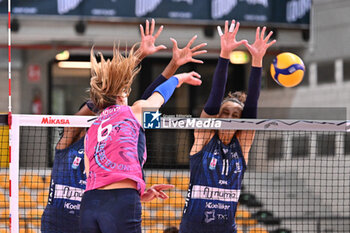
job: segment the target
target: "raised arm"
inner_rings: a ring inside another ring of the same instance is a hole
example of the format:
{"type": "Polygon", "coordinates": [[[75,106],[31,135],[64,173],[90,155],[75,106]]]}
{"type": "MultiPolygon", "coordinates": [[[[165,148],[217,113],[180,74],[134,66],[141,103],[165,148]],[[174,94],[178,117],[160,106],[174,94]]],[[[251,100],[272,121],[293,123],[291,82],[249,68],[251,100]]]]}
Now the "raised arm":
{"type": "Polygon", "coordinates": [[[212,82],[212,87],[208,99],[202,112],[200,116],[205,118],[214,117],[218,114],[225,91],[226,86],[228,69],[229,59],[230,53],[235,49],[241,45],[248,42],[245,40],[237,41],[236,36],[239,29],[239,21],[235,26],[235,22],[233,19],[229,29],[229,22],[225,21],[224,33],[223,34],[219,25],[218,30],[220,36],[221,44],[221,48],[220,55],[214,74],[212,82]]]}
{"type": "Polygon", "coordinates": [[[247,98],[245,104],[242,114],[242,118],[257,118],[257,108],[260,91],[262,72],[262,61],[267,49],[277,41],[275,40],[268,42],[273,32],[271,30],[265,38],[266,27],[263,27],[260,34],[260,26],[256,30],[255,42],[251,45],[247,43],[245,45],[252,57],[252,64],[247,94],[247,98]]]}
{"type": "MultiPolygon", "coordinates": [[[[257,27],[256,33],[255,42],[251,45],[247,43],[245,45],[252,57],[252,64],[248,87],[247,98],[243,110],[241,118],[257,118],[257,109],[258,101],[260,93],[261,80],[262,76],[262,61],[267,49],[277,41],[275,40],[268,42],[273,32],[271,31],[265,38],[266,27],[263,27],[260,34],[260,27],[257,27]]],[[[242,150],[246,163],[248,163],[248,158],[249,152],[255,136],[255,131],[249,130],[251,131],[239,131],[237,137],[241,145],[242,150]]]]}
{"type": "Polygon", "coordinates": [[[140,99],[147,99],[152,94],[156,87],[157,87],[168,79],[173,76],[179,67],[189,62],[200,63],[201,65],[204,61],[192,58],[195,56],[206,53],[206,50],[199,50],[207,45],[206,43],[202,43],[192,48],[191,47],[195,40],[196,40],[197,36],[193,36],[188,43],[184,48],[178,48],[177,42],[174,38],[170,38],[173,44],[172,54],[173,53],[171,60],[164,70],[146,89],[140,99]]]}
{"type": "Polygon", "coordinates": [[[142,123],[142,116],[144,108],[151,108],[155,111],[159,109],[162,105],[168,101],[172,95],[176,87],[180,87],[184,83],[196,86],[201,85],[200,75],[193,71],[189,73],[178,74],[170,78],[155,89],[150,97],[145,100],[140,100],[135,102],[131,108],[135,116],[140,123],[142,123]]]}
{"type": "MultiPolygon", "coordinates": [[[[220,38],[221,47],[220,56],[213,77],[211,90],[208,99],[200,116],[202,118],[211,118],[216,117],[219,112],[220,108],[224,95],[226,86],[228,71],[229,57],[231,52],[238,47],[243,44],[248,42],[245,40],[237,41],[236,36],[238,32],[240,25],[238,21],[236,25],[234,20],[232,20],[229,29],[229,22],[225,20],[224,34],[222,31],[220,26],[217,27],[220,38]]],[[[214,130],[194,130],[194,138],[195,140],[191,150],[190,155],[193,155],[200,151],[207,144],[214,134],[214,130]]]]}

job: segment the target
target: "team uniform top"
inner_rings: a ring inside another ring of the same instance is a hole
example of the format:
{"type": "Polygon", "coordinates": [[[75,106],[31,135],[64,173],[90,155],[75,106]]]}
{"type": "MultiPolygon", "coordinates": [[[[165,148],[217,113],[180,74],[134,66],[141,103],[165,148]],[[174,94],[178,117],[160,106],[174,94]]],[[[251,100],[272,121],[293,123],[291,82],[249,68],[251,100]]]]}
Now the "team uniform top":
{"type": "Polygon", "coordinates": [[[57,226],[66,224],[72,221],[76,224],[78,223],[79,212],[81,199],[85,189],[86,179],[83,160],[84,156],[84,137],[83,137],[65,149],[55,149],[55,156],[52,170],[48,202],[46,207],[42,216],[43,226],[47,224],[53,224],[57,226]],[[67,218],[63,218],[62,216],[67,216],[67,218]],[[63,220],[69,218],[67,221],[63,220]]]}
{"type": "Polygon", "coordinates": [[[143,166],[146,160],[146,148],[144,131],[132,112],[129,106],[114,105],[105,109],[94,123],[90,127],[86,135],[86,145],[85,152],[89,160],[89,164],[90,168],[87,183],[86,191],[97,189],[106,185],[126,179],[134,180],[137,184],[137,189],[141,196],[145,189],[145,182],[143,178],[143,166]]]}
{"type": "Polygon", "coordinates": [[[180,228],[180,232],[184,233],[191,232],[236,232],[235,218],[234,220],[239,198],[243,176],[246,169],[245,161],[237,138],[234,136],[231,141],[226,147],[221,141],[216,133],[209,142],[201,151],[190,157],[190,183],[180,228]]]}

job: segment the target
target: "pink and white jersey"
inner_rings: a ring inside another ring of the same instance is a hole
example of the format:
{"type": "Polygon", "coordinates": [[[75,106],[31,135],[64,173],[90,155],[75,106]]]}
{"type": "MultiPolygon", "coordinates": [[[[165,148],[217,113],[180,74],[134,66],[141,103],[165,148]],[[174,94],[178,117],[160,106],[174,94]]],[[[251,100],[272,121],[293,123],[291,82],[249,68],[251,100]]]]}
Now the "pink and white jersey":
{"type": "Polygon", "coordinates": [[[126,179],[134,180],[137,184],[138,192],[142,195],[145,189],[145,182],[143,178],[143,166],[146,160],[146,146],[144,130],[140,124],[136,119],[129,106],[114,105],[105,109],[98,118],[91,126],[88,131],[85,138],[85,152],[89,162],[89,174],[87,180],[86,191],[100,188],[100,187],[126,179]]]}

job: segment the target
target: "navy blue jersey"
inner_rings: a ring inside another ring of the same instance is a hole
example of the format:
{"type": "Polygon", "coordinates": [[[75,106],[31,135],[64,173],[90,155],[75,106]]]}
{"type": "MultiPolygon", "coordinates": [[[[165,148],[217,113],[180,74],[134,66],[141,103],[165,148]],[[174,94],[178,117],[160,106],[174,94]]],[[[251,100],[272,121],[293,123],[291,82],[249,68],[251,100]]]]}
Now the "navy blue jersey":
{"type": "Polygon", "coordinates": [[[188,191],[181,224],[180,229],[181,232],[235,232],[235,215],[239,198],[242,181],[246,166],[239,143],[235,135],[227,146],[222,143],[216,133],[209,142],[201,151],[190,157],[190,183],[188,191]]]}
{"type": "MultiPolygon", "coordinates": [[[[84,167],[84,137],[83,137],[65,149],[55,149],[55,156],[52,170],[48,202],[42,217],[42,231],[49,232],[53,231],[46,231],[45,228],[50,224],[50,229],[52,226],[65,227],[69,226],[70,232],[79,232],[79,213],[81,200],[86,186],[86,177],[84,167]]],[[[69,232],[65,230],[61,232],[69,232]]]]}

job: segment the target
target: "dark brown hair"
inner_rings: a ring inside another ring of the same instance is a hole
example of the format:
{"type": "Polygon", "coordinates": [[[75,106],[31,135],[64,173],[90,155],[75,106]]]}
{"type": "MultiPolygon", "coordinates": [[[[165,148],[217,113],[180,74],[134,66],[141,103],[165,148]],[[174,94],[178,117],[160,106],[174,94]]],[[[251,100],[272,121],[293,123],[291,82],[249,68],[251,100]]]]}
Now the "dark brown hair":
{"type": "Polygon", "coordinates": [[[237,92],[229,92],[227,96],[224,98],[223,103],[230,100],[231,99],[236,99],[240,101],[240,102],[244,104],[246,100],[247,95],[246,94],[246,93],[239,91],[235,91],[237,92]]]}

